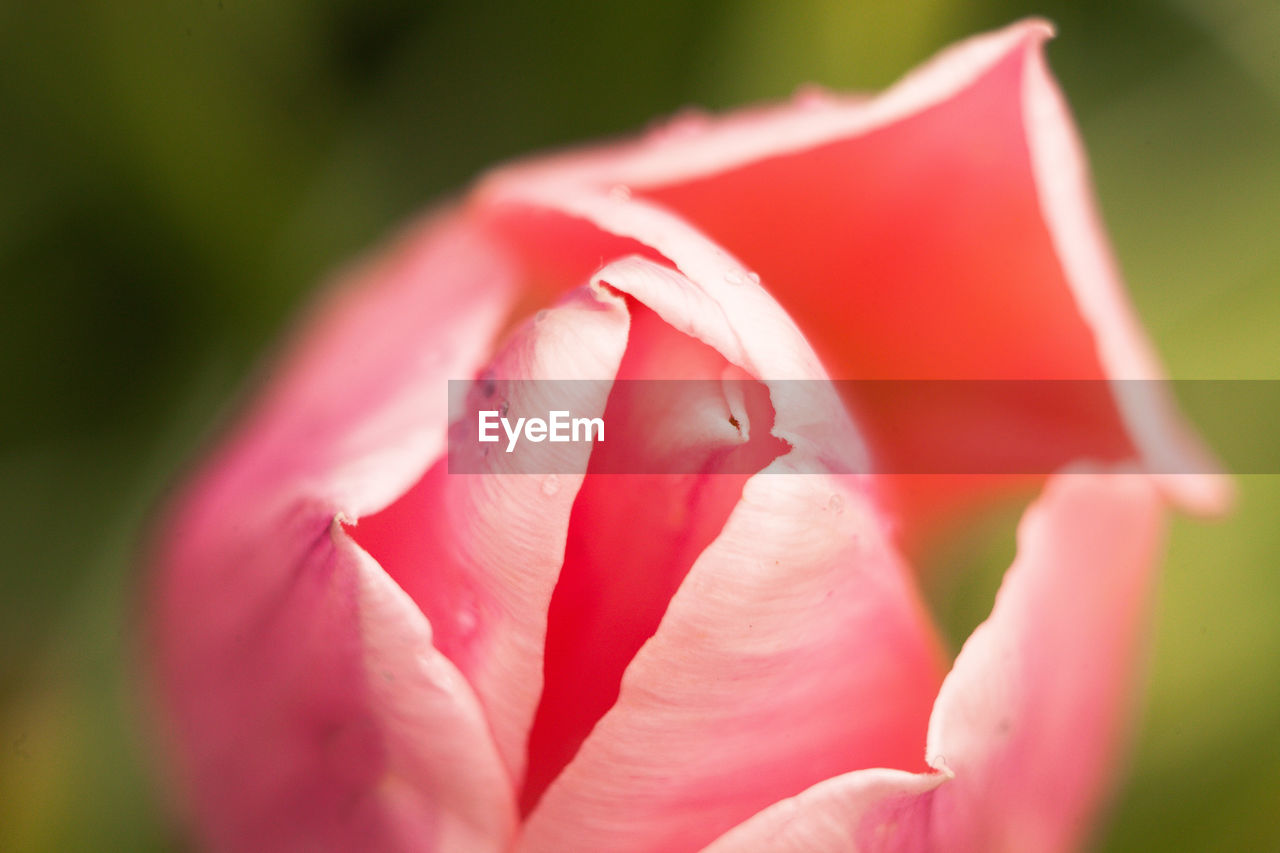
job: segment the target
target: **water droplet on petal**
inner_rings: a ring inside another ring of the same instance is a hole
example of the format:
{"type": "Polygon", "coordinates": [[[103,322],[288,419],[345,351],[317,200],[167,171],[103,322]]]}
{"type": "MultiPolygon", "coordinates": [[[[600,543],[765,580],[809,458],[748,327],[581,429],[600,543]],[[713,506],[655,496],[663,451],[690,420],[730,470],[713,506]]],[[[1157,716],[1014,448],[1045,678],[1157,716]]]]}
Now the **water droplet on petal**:
{"type": "Polygon", "coordinates": [[[472,605],[460,607],[457,611],[455,616],[457,629],[459,633],[464,639],[474,635],[478,626],[478,617],[473,603],[472,605]]]}
{"type": "Polygon", "coordinates": [[[551,474],[542,479],[541,490],[543,494],[549,497],[557,494],[560,488],[560,484],[557,475],[551,474]]]}
{"type": "Polygon", "coordinates": [[[840,494],[833,493],[829,498],[827,504],[828,510],[835,514],[841,514],[844,509],[844,499],[840,494]]]}
{"type": "Polygon", "coordinates": [[[537,311],[534,318],[534,323],[541,323],[545,321],[549,315],[549,311],[546,309],[542,309],[537,311]]]}
{"type": "Polygon", "coordinates": [[[632,193],[631,188],[624,184],[616,184],[610,188],[609,193],[610,198],[621,201],[626,201],[632,199],[632,193]]]}

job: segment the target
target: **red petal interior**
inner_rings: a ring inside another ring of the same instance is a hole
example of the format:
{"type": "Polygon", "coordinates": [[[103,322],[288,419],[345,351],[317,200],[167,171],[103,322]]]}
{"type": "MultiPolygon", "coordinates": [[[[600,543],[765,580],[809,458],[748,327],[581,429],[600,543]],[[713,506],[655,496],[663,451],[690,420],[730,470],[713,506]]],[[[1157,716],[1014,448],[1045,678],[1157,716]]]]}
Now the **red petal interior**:
{"type": "MultiPolygon", "coordinates": [[[[705,178],[642,190],[644,197],[674,209],[744,260],[797,322],[835,379],[1103,379],[1092,332],[1082,318],[1041,214],[1023,122],[1023,53],[1014,52],[956,97],[886,127],[809,150],[769,158],[705,178]]],[[[881,470],[893,470],[941,431],[972,433],[959,452],[989,454],[996,463],[1008,448],[1038,441],[1043,471],[1081,455],[1112,456],[1129,441],[1109,400],[1102,405],[1103,417],[1050,438],[1040,433],[1035,412],[1015,413],[996,429],[977,403],[940,412],[902,406],[887,412],[851,399],[881,470]]],[[[993,486],[976,478],[901,478],[899,497],[913,519],[974,498],[974,489],[993,486]]]]}
{"type": "MultiPolygon", "coordinates": [[[[747,400],[751,440],[730,446],[708,442],[692,449],[706,457],[701,473],[612,475],[601,470],[660,470],[661,459],[636,460],[619,457],[667,452],[650,442],[665,408],[652,383],[618,384],[609,400],[604,421],[609,425],[608,441],[596,447],[572,512],[564,564],[550,607],[546,646],[544,691],[530,737],[528,769],[520,801],[526,815],[577,750],[593,726],[617,698],[623,672],[642,644],[656,631],[670,599],[700,553],[721,530],[747,479],[786,448],[769,434],[774,417],[763,385],[753,384],[747,400]]],[[[728,365],[724,358],[708,346],[672,329],[648,309],[629,299],[633,325],[618,379],[718,378],[728,365]]]]}

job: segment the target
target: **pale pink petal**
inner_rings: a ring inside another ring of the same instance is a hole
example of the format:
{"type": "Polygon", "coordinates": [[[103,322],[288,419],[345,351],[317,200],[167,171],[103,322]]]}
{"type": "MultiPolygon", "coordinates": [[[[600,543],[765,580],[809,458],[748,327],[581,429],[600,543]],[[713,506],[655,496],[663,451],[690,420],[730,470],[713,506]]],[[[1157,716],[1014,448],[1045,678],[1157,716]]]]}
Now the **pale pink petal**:
{"type": "MultiPolygon", "coordinates": [[[[352,517],[379,507],[407,488],[443,449],[447,418],[444,379],[471,374],[484,362],[514,303],[522,271],[511,255],[474,224],[445,213],[416,224],[379,257],[343,277],[338,288],[312,316],[243,421],[175,503],[155,549],[148,627],[160,709],[174,730],[178,783],[191,787],[207,827],[264,849],[285,849],[332,829],[339,838],[365,831],[393,846],[394,822],[383,813],[399,804],[430,817],[412,802],[425,796],[417,782],[390,781],[385,801],[369,793],[388,766],[384,748],[393,732],[382,727],[361,654],[357,596],[351,560],[330,553],[329,528],[336,514],[352,517]]],[[[459,723],[459,742],[474,745],[483,768],[485,748],[459,723]]],[[[514,794],[510,781],[476,803],[514,794]]],[[[500,833],[507,818],[494,813],[487,822],[500,833]]]]}
{"type": "MultiPolygon", "coordinates": [[[[857,444],[843,417],[833,419],[820,434],[808,407],[787,407],[774,398],[774,436],[787,436],[794,447],[746,482],[722,529],[696,560],[672,598],[654,636],[640,649],[624,674],[619,696],[527,819],[521,850],[694,850],[768,804],[842,771],[880,764],[922,768],[923,727],[940,677],[939,651],[905,568],[886,539],[884,522],[856,478],[794,473],[815,470],[822,434],[838,448],[857,444]]],[[[704,287],[665,267],[636,258],[601,272],[601,280],[635,298],[675,329],[712,345],[736,366],[770,376],[769,353],[789,372],[806,363],[805,349],[768,335],[738,340],[723,315],[758,310],[753,328],[785,331],[789,325],[775,307],[771,316],[747,283],[704,287]],[[728,294],[747,292],[736,304],[728,294]]],[[[639,528],[626,534],[618,530],[601,540],[615,553],[648,534],[639,528]]]]}
{"type": "MultiPolygon", "coordinates": [[[[322,609],[329,588],[310,585],[311,543],[323,542],[335,513],[352,521],[405,491],[433,459],[442,459],[426,479],[441,471],[447,408],[444,379],[474,374],[509,313],[520,267],[477,227],[447,219],[426,223],[322,308],[267,395],[178,505],[157,554],[151,627],[161,707],[177,730],[178,779],[193,786],[196,805],[215,810],[206,823],[252,842],[286,849],[329,831],[301,820],[312,808],[343,839],[341,820],[356,825],[333,797],[358,795],[386,770],[393,722],[364,712],[358,684],[371,675],[354,650],[358,632],[353,608],[340,617],[322,609]],[[321,726],[333,714],[338,747],[355,754],[330,761],[321,726]]],[[[484,711],[486,744],[477,748],[460,726],[458,745],[475,749],[482,769],[491,727],[505,771],[475,807],[501,796],[514,803],[527,730],[540,689],[544,614],[560,563],[568,515],[578,483],[570,477],[558,494],[527,477],[494,475],[451,480],[450,510],[463,520],[437,548],[455,546],[461,537],[475,553],[452,551],[436,563],[429,548],[387,567],[435,623],[435,644],[475,685],[484,711]],[[524,516],[493,511],[498,506],[530,507],[524,516]],[[432,568],[444,582],[431,591],[432,568]],[[504,530],[489,540],[483,527],[504,530]],[[457,562],[475,556],[480,567],[457,562]]],[[[612,377],[626,340],[627,316],[621,298],[603,291],[582,292],[511,341],[502,366],[519,376],[612,377]]],[[[435,819],[414,802],[424,795],[402,781],[408,772],[391,774],[370,822],[386,807],[435,819]]],[[[473,793],[458,770],[458,789],[432,791],[443,803],[473,793]]],[[[484,823],[500,834],[510,829],[510,815],[493,814],[484,823]]],[[[606,384],[587,405],[603,409],[606,384]]],[[[511,405],[538,408],[542,401],[513,399],[511,405]]],[[[587,450],[577,446],[579,471],[585,468],[587,450]]]]}
{"type": "MultiPolygon", "coordinates": [[[[928,794],[950,778],[942,773],[922,774],[890,769],[874,768],[852,772],[820,782],[798,795],[774,804],[728,832],[704,849],[703,853],[888,853],[923,853],[933,849],[928,846],[928,794]],[[868,832],[863,828],[871,815],[882,817],[887,804],[901,804],[905,819],[900,826],[885,830],[875,826],[868,832]]],[[[938,853],[952,850],[944,846],[936,849],[938,853]]]]}
{"type": "Polygon", "coordinates": [[[458,671],[433,648],[428,623],[372,560],[352,544],[338,525],[319,511],[300,508],[292,517],[272,520],[269,537],[244,541],[212,556],[226,573],[172,574],[160,582],[151,603],[156,645],[155,669],[176,765],[174,776],[189,798],[196,823],[212,848],[270,852],[374,849],[390,851],[505,850],[515,826],[515,798],[475,697],[458,671]]]}
{"type": "Polygon", "coordinates": [[[817,785],[796,798],[764,810],[711,846],[711,851],[809,851],[813,853],[943,853],[995,853],[1019,851],[1062,853],[1078,848],[1111,781],[1116,755],[1123,747],[1140,670],[1144,635],[1161,539],[1163,512],[1155,486],[1143,475],[1112,473],[1069,473],[1052,477],[1043,496],[1029,509],[1019,529],[1017,557],[1006,578],[990,618],[969,638],[941,690],[929,726],[928,762],[940,773],[915,777],[878,771],[861,771],[817,785]]]}
{"type": "Polygon", "coordinates": [[[399,835],[403,850],[421,850],[434,846],[441,851],[506,850],[516,824],[511,787],[491,735],[489,723],[468,684],[454,665],[433,646],[430,626],[420,610],[367,554],[354,545],[335,521],[334,538],[340,553],[357,565],[359,601],[358,624],[364,651],[363,662],[371,698],[383,736],[386,766],[375,796],[384,800],[407,831],[399,835]]]}
{"type": "Polygon", "coordinates": [[[826,476],[759,474],[749,482],[719,537],[703,552],[672,599],[655,636],[639,651],[624,675],[619,697],[526,822],[522,850],[695,850],[749,815],[822,779],[865,766],[922,767],[921,736],[940,671],[939,657],[902,565],[884,539],[881,524],[865,497],[826,476]]]}
{"type": "Polygon", "coordinates": [[[949,768],[957,778],[933,794],[934,844],[958,838],[968,843],[946,847],[957,851],[1034,850],[1050,853],[1072,849],[1085,832],[1100,796],[1106,791],[1128,727],[1132,701],[1138,687],[1152,591],[1164,535],[1161,499],[1149,477],[1108,472],[1061,475],[1051,479],[1043,496],[1028,511],[1019,529],[1018,555],[999,594],[991,618],[968,640],[941,690],[930,726],[928,756],[932,766],[949,768]]]}
{"type": "MultiPolygon", "coordinates": [[[[349,533],[382,564],[432,622],[440,649],[456,664],[477,691],[514,786],[523,776],[529,730],[541,691],[547,611],[564,556],[569,520],[592,446],[580,443],[538,445],[559,458],[549,459],[542,475],[519,473],[517,458],[494,444],[470,474],[449,473],[447,459],[440,459],[416,485],[382,512],[360,519],[349,533]]],[[[622,297],[595,285],[580,289],[517,330],[472,392],[461,418],[470,423],[479,408],[499,410],[511,417],[545,415],[550,409],[568,407],[579,417],[600,417],[628,339],[629,316],[622,297]],[[603,380],[575,384],[579,397],[570,401],[565,384],[529,380],[603,380]]],[[[443,396],[443,389],[437,386],[421,393],[443,396]]]]}

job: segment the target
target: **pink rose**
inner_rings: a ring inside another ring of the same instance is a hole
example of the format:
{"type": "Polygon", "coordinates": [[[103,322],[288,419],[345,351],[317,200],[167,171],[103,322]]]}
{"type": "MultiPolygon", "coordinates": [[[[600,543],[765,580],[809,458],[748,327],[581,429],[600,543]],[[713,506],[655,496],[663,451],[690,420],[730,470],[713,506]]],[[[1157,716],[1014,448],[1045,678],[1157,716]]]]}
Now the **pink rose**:
{"type": "MultiPolygon", "coordinates": [[[[1018,529],[1018,553],[992,612],[949,669],[902,549],[922,530],[999,486],[993,478],[913,478],[835,473],[894,457],[910,438],[959,428],[926,407],[888,430],[875,406],[789,401],[787,379],[1151,379],[1161,375],[1121,290],[1094,212],[1076,136],[1041,55],[1050,27],[1033,20],[960,44],[873,100],[808,93],[788,104],[715,119],[686,114],[634,141],[517,164],[487,176],[463,203],[431,215],[357,268],[317,310],[245,416],[175,504],[158,540],[150,607],[153,666],[175,780],[196,833],[215,850],[555,851],[1063,851],[1081,842],[1122,747],[1166,501],[1212,510],[1227,497],[1220,478],[1166,473],[1197,468],[1195,447],[1152,383],[1141,399],[1117,393],[1110,416],[1076,443],[1013,411],[999,433],[1038,442],[1056,468],[1073,465],[1093,440],[1125,451],[1122,470],[1083,466],[1049,477],[1018,529]],[[738,400],[698,398],[673,430],[621,384],[584,383],[574,413],[605,417],[608,442],[553,446],[561,474],[512,474],[506,453],[483,455],[480,474],[447,473],[448,380],[480,376],[472,392],[519,411],[546,410],[537,379],[743,379],[738,400]],[[602,473],[679,456],[701,473],[618,477],[602,473]]],[[[974,442],[998,458],[1006,440],[982,429],[974,442]]]]}

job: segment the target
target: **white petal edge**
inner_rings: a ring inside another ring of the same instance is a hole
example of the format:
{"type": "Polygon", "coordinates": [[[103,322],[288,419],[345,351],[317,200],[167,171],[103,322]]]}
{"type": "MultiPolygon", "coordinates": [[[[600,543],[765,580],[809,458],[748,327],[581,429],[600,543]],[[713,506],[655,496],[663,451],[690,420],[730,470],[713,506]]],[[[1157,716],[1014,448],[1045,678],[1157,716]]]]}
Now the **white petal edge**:
{"type": "Polygon", "coordinates": [[[1066,279],[1086,324],[1092,329],[1103,369],[1112,381],[1117,405],[1149,470],[1174,502],[1193,512],[1211,514],[1226,512],[1233,499],[1233,486],[1179,418],[1167,389],[1159,381],[1165,376],[1126,296],[1093,200],[1083,148],[1060,90],[1049,72],[1041,48],[1026,49],[1022,96],[1026,134],[1041,210],[1066,279]]]}

